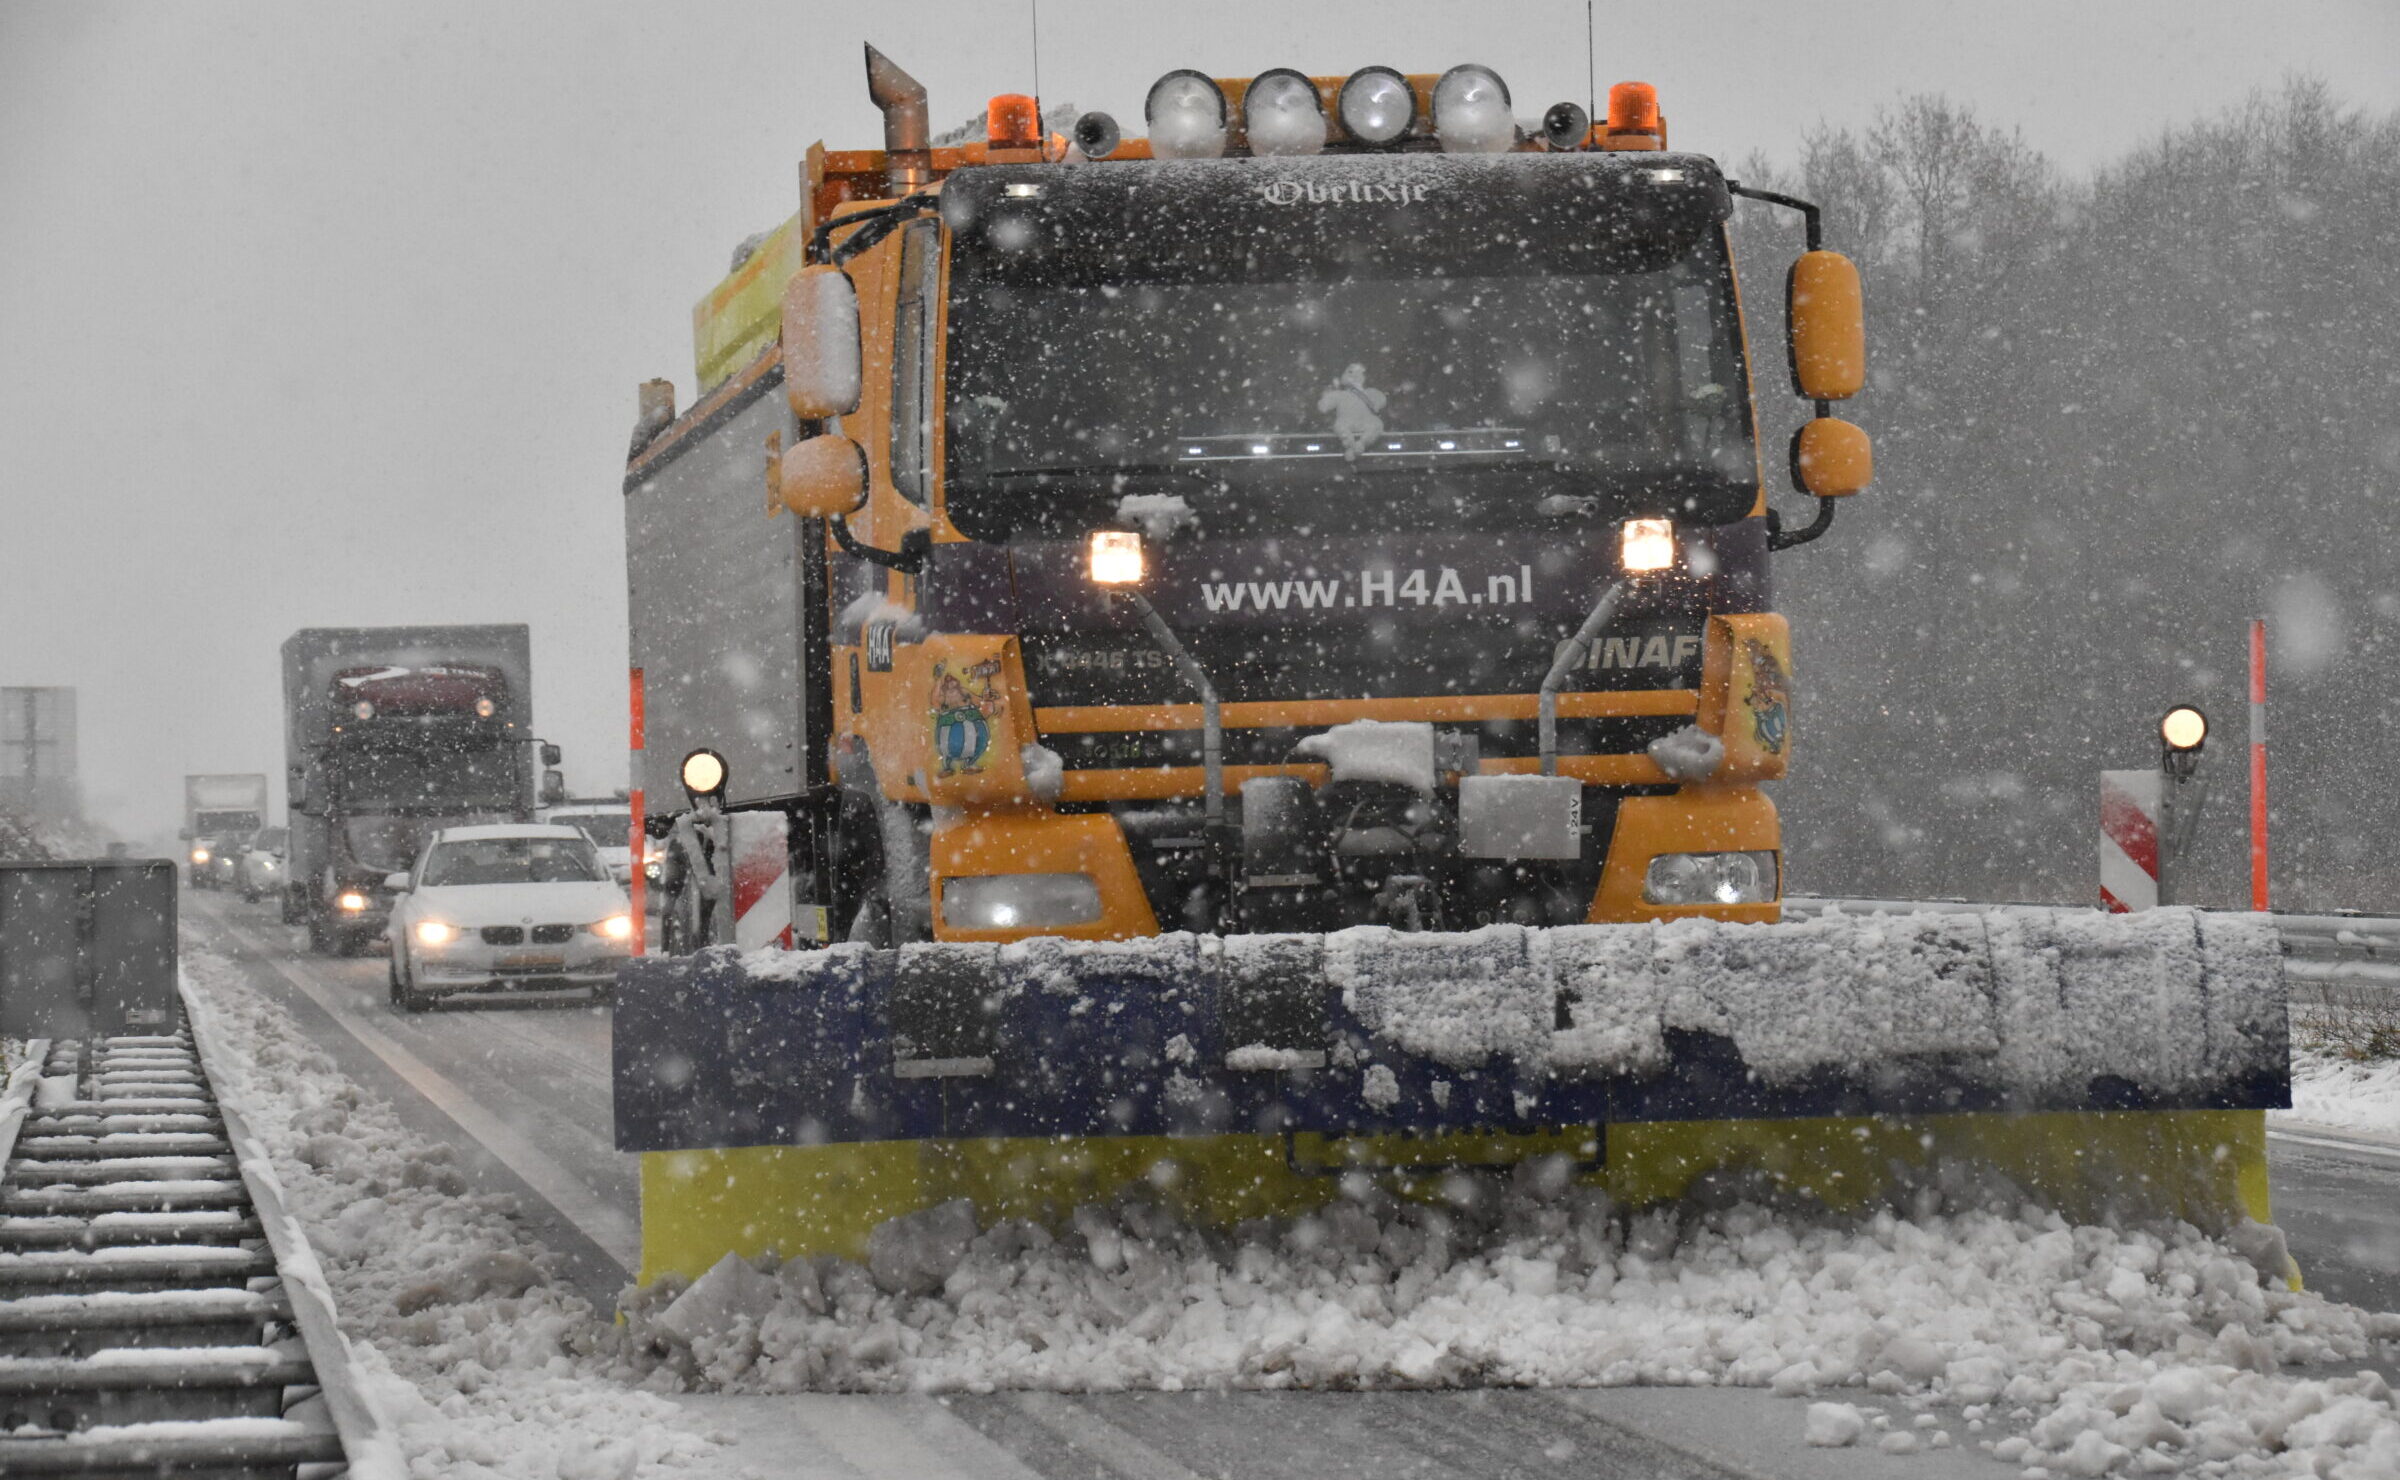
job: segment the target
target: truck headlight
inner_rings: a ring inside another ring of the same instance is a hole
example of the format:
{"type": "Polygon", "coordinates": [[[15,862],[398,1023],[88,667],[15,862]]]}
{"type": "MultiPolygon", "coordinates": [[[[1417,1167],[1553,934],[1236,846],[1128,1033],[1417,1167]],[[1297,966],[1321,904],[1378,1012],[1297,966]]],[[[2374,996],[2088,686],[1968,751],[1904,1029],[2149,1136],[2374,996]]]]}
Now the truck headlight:
{"type": "Polygon", "coordinates": [[[1095,878],[1085,873],[1044,873],[947,878],[941,884],[941,909],[944,926],[959,930],[1053,929],[1093,923],[1102,918],[1102,903],[1095,878]]]}
{"type": "Polygon", "coordinates": [[[431,919],[418,922],[413,929],[419,943],[429,947],[439,947],[447,945],[458,937],[459,932],[456,927],[446,922],[431,919]]]}
{"type": "Polygon", "coordinates": [[[1671,568],[1676,561],[1673,521],[1665,519],[1636,519],[1627,521],[1622,527],[1621,566],[1627,572],[1653,572],[1671,568]]]}
{"type": "Polygon", "coordinates": [[[1088,548],[1088,567],[1091,580],[1101,586],[1128,586],[1141,584],[1145,573],[1145,562],[1142,538],[1138,532],[1129,530],[1096,530],[1091,533],[1088,548]]]}
{"type": "Polygon", "coordinates": [[[1738,852],[1665,854],[1654,857],[1647,868],[1643,892],[1645,902],[1660,905],[1726,905],[1771,903],[1778,895],[1778,855],[1772,850],[1738,852]]]}
{"type": "Polygon", "coordinates": [[[368,906],[368,898],[362,893],[354,890],[342,892],[337,898],[335,905],[344,912],[363,912],[368,906]]]}
{"type": "Polygon", "coordinates": [[[206,864],[211,860],[211,854],[207,848],[194,848],[191,853],[191,861],[196,864],[206,864]]]}

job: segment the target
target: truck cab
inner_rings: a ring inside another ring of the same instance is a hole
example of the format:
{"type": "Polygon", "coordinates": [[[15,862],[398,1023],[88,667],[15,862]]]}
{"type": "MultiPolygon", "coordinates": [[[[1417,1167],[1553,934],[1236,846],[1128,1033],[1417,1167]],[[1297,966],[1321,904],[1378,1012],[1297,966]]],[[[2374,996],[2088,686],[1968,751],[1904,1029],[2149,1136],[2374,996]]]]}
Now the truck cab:
{"type": "Polygon", "coordinates": [[[670,815],[682,756],[734,753],[742,737],[677,715],[710,680],[642,640],[667,622],[640,571],[692,516],[661,515],[659,466],[771,397],[773,446],[753,420],[717,454],[769,488],[753,540],[795,548],[794,753],[789,777],[740,774],[689,806],[790,816],[795,885],[827,934],[883,942],[1399,926],[1421,930],[1666,918],[1775,919],[1781,833],[1763,784],[1784,775],[1794,742],[1790,633],[1773,606],[1771,554],[1822,532],[1834,500],[1866,483],[1865,435],[1824,413],[1861,380],[1854,273],[1819,249],[1795,266],[1793,359],[1818,410],[1792,460],[1818,519],[1786,530],[1768,502],[1753,402],[1754,363],[1725,226],[1737,186],[1708,157],[1669,151],[1653,94],[1621,86],[1599,123],[1562,104],[1539,135],[1518,129],[1497,76],[1472,67],[1415,78],[1372,67],[1347,78],[1161,78],[1142,141],[1088,115],[1072,140],[1042,132],[1025,99],[995,99],[984,141],[916,150],[907,86],[887,86],[884,152],[810,155],[807,207],[701,306],[701,346],[725,377],[690,414],[639,439],[627,487],[639,684],[672,739],[644,773],[670,815]]]}

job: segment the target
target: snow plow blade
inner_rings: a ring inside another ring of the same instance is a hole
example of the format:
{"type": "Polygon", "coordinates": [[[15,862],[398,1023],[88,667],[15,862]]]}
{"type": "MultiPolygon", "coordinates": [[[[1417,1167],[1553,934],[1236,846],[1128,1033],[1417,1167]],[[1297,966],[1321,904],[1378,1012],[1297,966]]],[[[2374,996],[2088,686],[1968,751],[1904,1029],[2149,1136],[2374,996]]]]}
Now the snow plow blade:
{"type": "Polygon", "coordinates": [[[1679,1195],[1703,1171],[1746,1167],[1835,1206],[1872,1195],[1891,1167],[1960,1155],[1991,1164],[2061,1204],[2142,1201],[2191,1216],[2264,1210],[2262,1109],[2289,1103],[2282,960],[2270,922],[2172,909],[2136,916],[2019,910],[1733,926],[1705,920],[1436,934],[1361,928],[1326,936],[1168,936],[1107,944],[1053,940],[636,959],[622,970],[615,1016],[617,1144],[644,1153],[644,1275],[702,1269],[724,1250],[858,1253],[875,1222],[963,1194],[988,1216],[1056,1216],[1136,1181],[1223,1220],[1289,1210],[1334,1194],[1339,1172],[1363,1166],[1409,1175],[1562,1154],[1627,1202],[1679,1195]]]}

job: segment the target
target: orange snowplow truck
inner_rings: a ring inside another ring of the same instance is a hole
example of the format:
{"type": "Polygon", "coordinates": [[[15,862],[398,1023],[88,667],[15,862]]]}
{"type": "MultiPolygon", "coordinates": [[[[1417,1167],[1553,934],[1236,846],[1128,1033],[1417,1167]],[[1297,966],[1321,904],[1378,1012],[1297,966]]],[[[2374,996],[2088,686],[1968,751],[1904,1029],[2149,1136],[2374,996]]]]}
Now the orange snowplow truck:
{"type": "Polygon", "coordinates": [[[1788,627],[1771,605],[1770,555],[1819,535],[1871,470],[1866,435],[1825,412],[1864,381],[1859,283],[1847,259],[1819,248],[1813,207],[1729,182],[1708,158],[1672,152],[1652,89],[1619,84],[1603,120],[1562,102],[1529,134],[1493,72],[1167,75],[1149,93],[1145,141],[1096,112],[1047,135],[1031,98],[994,98],[984,140],[934,148],[922,87],[869,47],[870,92],[885,114],[884,151],[808,154],[804,202],[696,310],[702,401],[677,419],[666,383],[648,385],[628,479],[637,729],[667,947],[1330,930],[1368,922],[1422,929],[1778,914],[1780,831],[1762,784],[1784,774],[1795,740],[1788,627]],[[1725,226],[1736,193],[1800,210],[1811,247],[1790,272],[1790,374],[1816,411],[1790,459],[1816,517],[1788,528],[1769,506],[1757,446],[1750,360],[1725,226]]]}
{"type": "Polygon", "coordinates": [[[626,482],[637,824],[655,845],[663,950],[621,968],[613,1024],[616,1140],[642,1158],[643,1278],[704,1272],[727,1253],[860,1254],[881,1221],[965,1197],[980,1217],[1062,1219],[1080,1202],[1151,1196],[1219,1225],[1317,1204],[1370,1168],[1422,1193],[1442,1169],[1554,1160],[1628,1204],[1678,1196],[1708,1172],[1771,1175],[1788,1193],[1855,1207],[1903,1167],[1973,1157],[2077,1207],[2112,1206],[2133,1188],[2192,1217],[2266,1216],[2261,1108],[2289,1098],[2276,936],[2239,917],[2018,912],[1779,923],[1781,834],[1766,792],[1795,748],[1790,636],[1771,599],[1774,555],[1818,536],[1871,473],[1867,437],[1829,411],[1864,382],[1859,282],[1803,202],[1743,188],[1668,141],[1652,90],[1618,85],[1601,120],[1566,102],[1527,128],[1492,71],[1160,78],[1139,140],[1096,112],[1051,135],[1029,97],[993,99],[982,139],[936,147],[921,87],[869,48],[883,151],[809,154],[799,213],[744,252],[695,315],[703,396],[680,417],[664,382],[647,385],[626,482]],[[1737,194],[1797,210],[1809,240],[1787,277],[1788,371],[1813,409],[1789,456],[1814,517],[1788,526],[1769,505],[1726,221],[1737,194]]]}

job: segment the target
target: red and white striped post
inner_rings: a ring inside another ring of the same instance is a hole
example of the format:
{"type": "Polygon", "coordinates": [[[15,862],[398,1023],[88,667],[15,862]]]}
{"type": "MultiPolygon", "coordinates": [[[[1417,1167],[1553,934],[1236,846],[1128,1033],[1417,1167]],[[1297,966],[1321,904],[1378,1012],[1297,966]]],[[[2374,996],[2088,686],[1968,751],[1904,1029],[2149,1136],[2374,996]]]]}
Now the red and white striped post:
{"type": "Polygon", "coordinates": [[[2250,684],[2250,852],[2252,909],[2264,913],[2271,908],[2269,873],[2266,747],[2266,653],[2264,619],[2253,619],[2249,632],[2250,684]]]}
{"type": "Polygon", "coordinates": [[[2105,770],[2101,772],[2100,900],[2104,911],[2124,913],[2155,909],[2160,901],[2159,876],[2160,861],[2159,816],[2162,775],[2157,768],[2142,770],[2105,770]]]}
{"type": "Polygon", "coordinates": [[[638,666],[629,669],[629,731],[630,775],[634,783],[629,793],[631,870],[628,886],[633,927],[632,955],[646,955],[647,886],[646,869],[647,851],[645,792],[640,783],[643,773],[646,728],[644,670],[638,666]]]}

